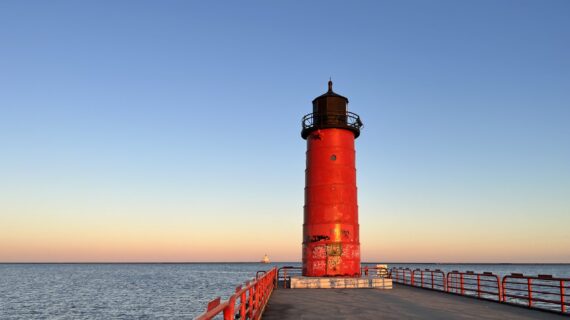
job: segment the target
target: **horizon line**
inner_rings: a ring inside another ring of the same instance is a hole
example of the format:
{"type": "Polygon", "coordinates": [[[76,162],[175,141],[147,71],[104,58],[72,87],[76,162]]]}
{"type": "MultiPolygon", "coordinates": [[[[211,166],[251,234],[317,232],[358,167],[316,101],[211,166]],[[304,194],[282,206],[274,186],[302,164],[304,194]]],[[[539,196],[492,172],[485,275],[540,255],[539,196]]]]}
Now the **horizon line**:
{"type": "MultiPolygon", "coordinates": [[[[182,261],[178,262],[168,261],[143,261],[139,262],[135,261],[115,262],[112,261],[108,262],[104,261],[82,262],[74,261],[52,262],[4,262],[0,261],[0,264],[260,264],[267,265],[292,263],[299,264],[303,261],[277,261],[268,263],[264,263],[257,261],[182,261]]],[[[570,262],[361,262],[361,264],[424,264],[447,265],[528,265],[532,264],[541,265],[565,265],[570,264],[570,262]]]]}

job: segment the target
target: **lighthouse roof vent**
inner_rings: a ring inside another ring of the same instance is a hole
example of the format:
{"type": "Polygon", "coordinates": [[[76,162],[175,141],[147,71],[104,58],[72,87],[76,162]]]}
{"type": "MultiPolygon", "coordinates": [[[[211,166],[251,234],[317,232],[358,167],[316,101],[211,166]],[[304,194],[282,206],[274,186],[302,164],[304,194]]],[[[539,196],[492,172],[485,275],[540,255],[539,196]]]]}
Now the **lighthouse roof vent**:
{"type": "Polygon", "coordinates": [[[333,89],[333,84],[332,80],[329,80],[328,83],[328,91],[325,93],[317,97],[313,100],[313,105],[317,100],[324,99],[333,98],[340,99],[344,100],[345,104],[349,102],[348,98],[345,97],[334,92],[333,89]]]}

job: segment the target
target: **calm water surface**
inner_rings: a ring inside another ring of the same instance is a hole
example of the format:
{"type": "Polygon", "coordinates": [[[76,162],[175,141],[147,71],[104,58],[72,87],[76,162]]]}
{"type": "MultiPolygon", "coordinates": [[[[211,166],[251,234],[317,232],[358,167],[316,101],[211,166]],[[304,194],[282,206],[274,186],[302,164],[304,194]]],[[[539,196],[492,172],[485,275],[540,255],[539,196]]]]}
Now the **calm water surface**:
{"type": "MultiPolygon", "coordinates": [[[[172,319],[186,319],[195,317],[203,311],[208,301],[217,296],[227,298],[239,284],[254,277],[256,271],[269,269],[272,265],[264,265],[256,263],[217,263],[215,264],[0,264],[0,319],[172,319]]],[[[510,264],[506,265],[393,264],[389,265],[416,268],[438,268],[447,271],[455,270],[490,271],[503,275],[512,272],[518,272],[526,274],[550,274],[563,277],[570,277],[570,265],[528,265],[510,264]]],[[[299,266],[298,262],[285,264],[299,266]]]]}

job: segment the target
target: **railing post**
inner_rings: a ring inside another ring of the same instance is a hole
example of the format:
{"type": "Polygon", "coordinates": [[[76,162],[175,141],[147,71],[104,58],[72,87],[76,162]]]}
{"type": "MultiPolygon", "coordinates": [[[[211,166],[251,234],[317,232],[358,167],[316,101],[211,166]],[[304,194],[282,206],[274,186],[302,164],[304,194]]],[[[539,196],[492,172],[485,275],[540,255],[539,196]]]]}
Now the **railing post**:
{"type": "Polygon", "coordinates": [[[257,287],[257,292],[256,296],[257,300],[256,307],[257,311],[259,312],[261,308],[262,300],[263,288],[260,282],[259,284],[258,282],[257,287]]]}
{"type": "Polygon", "coordinates": [[[564,313],[565,313],[566,309],[565,300],[565,292],[564,281],[562,280],[560,280],[560,294],[561,308],[561,312],[564,313]]]}
{"type": "Polygon", "coordinates": [[[254,300],[254,311],[255,311],[254,315],[256,314],[259,308],[260,292],[260,287],[259,283],[255,283],[254,288],[254,295],[255,293],[254,300]]]}
{"type": "Polygon", "coordinates": [[[423,289],[424,285],[424,271],[422,270],[420,271],[421,281],[421,286],[423,289]]]}
{"type": "Polygon", "coordinates": [[[283,288],[287,288],[287,269],[282,269],[284,270],[283,283],[283,288]]]}
{"type": "Polygon", "coordinates": [[[278,272],[276,271],[273,278],[274,278],[274,288],[278,288],[278,272]]]}
{"type": "Polygon", "coordinates": [[[503,289],[501,284],[502,284],[501,280],[500,280],[498,275],[496,276],[497,280],[497,287],[499,298],[498,296],[499,302],[504,302],[503,299],[503,289]]]}
{"type": "Polygon", "coordinates": [[[460,277],[460,291],[461,295],[464,295],[464,276],[461,272],[460,277]]]}
{"type": "Polygon", "coordinates": [[[252,286],[250,286],[249,291],[249,295],[248,312],[250,320],[252,317],[253,319],[254,303],[253,297],[254,299],[254,287],[252,286]]]}
{"type": "Polygon", "coordinates": [[[480,276],[481,275],[477,274],[477,292],[478,298],[481,298],[480,281],[480,276]]]}
{"type": "Polygon", "coordinates": [[[431,271],[431,286],[433,290],[434,288],[434,271],[431,271]]]}
{"type": "Polygon", "coordinates": [[[508,276],[503,276],[502,280],[501,281],[501,288],[502,302],[507,302],[506,291],[506,283],[508,279],[508,276]]]}
{"type": "Polygon", "coordinates": [[[245,319],[246,313],[246,306],[247,302],[246,291],[244,290],[241,295],[240,300],[241,304],[240,305],[240,319],[245,319]]]}
{"type": "Polygon", "coordinates": [[[229,302],[228,306],[223,310],[223,316],[224,320],[233,320],[235,316],[234,313],[235,307],[235,303],[236,299],[235,294],[231,296],[230,297],[228,301],[229,302]]]}
{"type": "Polygon", "coordinates": [[[532,282],[531,278],[528,278],[527,284],[528,296],[528,307],[532,307],[532,282]]]}
{"type": "Polygon", "coordinates": [[[267,283],[266,280],[263,284],[262,282],[262,294],[261,299],[262,303],[261,305],[263,306],[265,304],[269,288],[267,283]]]}

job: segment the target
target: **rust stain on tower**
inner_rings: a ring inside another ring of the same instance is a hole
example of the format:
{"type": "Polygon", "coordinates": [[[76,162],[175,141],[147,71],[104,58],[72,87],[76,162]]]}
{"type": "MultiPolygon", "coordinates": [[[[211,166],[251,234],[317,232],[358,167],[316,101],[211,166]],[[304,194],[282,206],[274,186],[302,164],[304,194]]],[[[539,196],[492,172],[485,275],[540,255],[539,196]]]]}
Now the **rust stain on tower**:
{"type": "Polygon", "coordinates": [[[303,117],[301,137],[307,140],[307,151],[303,238],[303,276],[360,276],[360,250],[354,141],[359,136],[362,123],[358,115],[348,111],[348,99],[332,91],[332,81],[329,81],[327,92],[313,100],[313,112],[303,117]]]}

